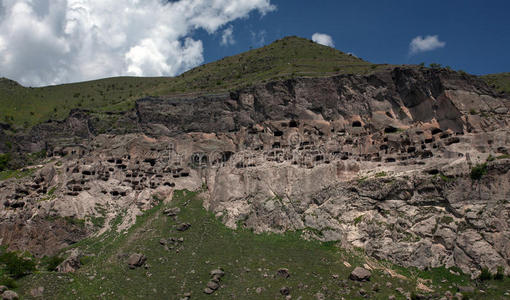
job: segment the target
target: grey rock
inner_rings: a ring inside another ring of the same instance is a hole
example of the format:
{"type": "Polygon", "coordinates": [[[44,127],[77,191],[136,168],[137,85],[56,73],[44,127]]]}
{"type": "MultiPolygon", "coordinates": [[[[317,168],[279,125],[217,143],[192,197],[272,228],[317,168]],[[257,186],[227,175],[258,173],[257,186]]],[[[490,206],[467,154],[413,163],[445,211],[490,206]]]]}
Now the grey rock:
{"type": "Polygon", "coordinates": [[[172,207],[174,208],[169,208],[164,210],[163,213],[168,216],[175,216],[180,213],[180,208],[178,207],[172,207]]]}
{"type": "Polygon", "coordinates": [[[220,278],[224,276],[225,274],[225,272],[220,268],[216,269],[215,269],[210,272],[210,275],[213,276],[218,276],[220,278]]]}
{"type": "Polygon", "coordinates": [[[79,269],[81,265],[80,258],[82,254],[79,249],[73,249],[69,255],[63,262],[58,265],[56,269],[58,272],[65,273],[70,273],[74,272],[78,269],[79,269]]]}
{"type": "Polygon", "coordinates": [[[15,300],[19,299],[19,297],[17,293],[11,290],[8,290],[2,293],[2,299],[5,300],[15,300]]]}
{"type": "Polygon", "coordinates": [[[219,288],[219,284],[216,282],[211,280],[211,282],[210,280],[207,284],[207,287],[213,290],[217,290],[219,288]]]}
{"type": "Polygon", "coordinates": [[[356,267],[351,273],[349,277],[351,280],[358,281],[369,281],[371,276],[371,272],[368,270],[364,268],[360,267],[356,267]]]}
{"type": "Polygon", "coordinates": [[[471,286],[458,286],[458,292],[463,293],[473,293],[475,292],[475,288],[471,286]]]}
{"type": "Polygon", "coordinates": [[[290,293],[290,289],[287,287],[282,287],[280,290],[280,294],[284,295],[285,296],[289,295],[290,293]]]}
{"type": "Polygon", "coordinates": [[[187,223],[181,223],[176,226],[176,230],[180,231],[184,231],[188,230],[191,226],[191,224],[187,223]]]}
{"type": "Polygon", "coordinates": [[[136,267],[140,267],[144,264],[147,259],[144,254],[138,253],[134,253],[130,255],[127,261],[128,267],[131,269],[135,269],[136,267]]]}
{"type": "Polygon", "coordinates": [[[284,278],[289,278],[290,276],[289,270],[286,268],[281,268],[277,270],[277,275],[284,278]]]}

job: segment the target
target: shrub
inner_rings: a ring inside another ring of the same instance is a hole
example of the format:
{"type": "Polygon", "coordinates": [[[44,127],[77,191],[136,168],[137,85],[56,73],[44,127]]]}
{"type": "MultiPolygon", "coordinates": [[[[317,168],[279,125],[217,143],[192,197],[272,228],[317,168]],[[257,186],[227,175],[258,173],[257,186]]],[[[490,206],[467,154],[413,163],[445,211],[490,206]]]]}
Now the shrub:
{"type": "Polygon", "coordinates": [[[35,270],[36,265],[34,261],[20,257],[14,252],[5,251],[0,257],[0,264],[4,265],[4,269],[12,278],[17,279],[22,277],[31,273],[35,270]]]}
{"type": "Polygon", "coordinates": [[[378,178],[387,176],[387,173],[384,171],[380,172],[379,172],[375,174],[375,177],[378,178]]]}
{"type": "Polygon", "coordinates": [[[486,268],[482,268],[481,273],[479,277],[479,280],[484,281],[490,280],[492,279],[492,275],[488,269],[488,268],[484,267],[486,268]]]}
{"type": "Polygon", "coordinates": [[[52,257],[47,257],[43,258],[43,262],[46,266],[46,269],[49,271],[56,271],[57,266],[61,264],[64,260],[65,259],[59,256],[50,256],[52,257]]]}
{"type": "Polygon", "coordinates": [[[82,256],[80,259],[80,264],[82,265],[86,265],[90,263],[91,262],[92,262],[93,257],[91,256],[82,256]]]}
{"type": "Polygon", "coordinates": [[[15,280],[13,278],[3,275],[5,276],[0,277],[0,285],[2,285],[6,286],[11,289],[14,289],[18,287],[18,286],[15,280]]]}
{"type": "Polygon", "coordinates": [[[0,171],[6,170],[8,166],[8,162],[10,161],[10,154],[8,153],[4,154],[0,154],[0,171]]]}
{"type": "Polygon", "coordinates": [[[503,280],[504,278],[504,273],[503,266],[502,268],[501,266],[497,268],[497,272],[494,276],[494,279],[497,280],[503,280]]]}
{"type": "Polygon", "coordinates": [[[472,180],[480,180],[483,176],[487,174],[487,163],[482,163],[484,164],[478,164],[474,167],[472,168],[470,176],[472,180]]]}

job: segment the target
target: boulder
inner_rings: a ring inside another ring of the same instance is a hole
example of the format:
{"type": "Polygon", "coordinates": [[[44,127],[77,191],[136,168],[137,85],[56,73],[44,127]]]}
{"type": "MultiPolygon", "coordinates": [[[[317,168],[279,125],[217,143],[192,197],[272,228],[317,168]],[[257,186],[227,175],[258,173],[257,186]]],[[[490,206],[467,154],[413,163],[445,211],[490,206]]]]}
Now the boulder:
{"type": "Polygon", "coordinates": [[[214,293],[214,290],[211,289],[207,287],[207,288],[204,289],[204,293],[206,294],[210,294],[214,293]]]}
{"type": "Polygon", "coordinates": [[[134,269],[143,265],[145,262],[147,258],[142,254],[138,253],[131,254],[127,261],[127,263],[130,269],[134,269]]]}
{"type": "Polygon", "coordinates": [[[369,281],[371,276],[371,272],[368,270],[364,268],[360,267],[356,267],[351,273],[349,277],[351,280],[358,281],[369,281]]]}
{"type": "Polygon", "coordinates": [[[216,276],[220,277],[220,278],[224,276],[225,272],[220,268],[218,269],[212,270],[210,273],[211,276],[216,276]]]}
{"type": "Polygon", "coordinates": [[[289,295],[290,293],[290,289],[287,287],[282,287],[280,290],[280,294],[284,295],[285,296],[289,295]]]}
{"type": "Polygon", "coordinates": [[[211,282],[210,280],[207,284],[207,287],[213,290],[217,290],[219,288],[219,284],[216,282],[211,280],[211,282]]]}
{"type": "Polygon", "coordinates": [[[44,287],[40,286],[39,287],[31,289],[30,291],[30,295],[35,298],[42,298],[43,296],[44,291],[44,287]]]}
{"type": "Polygon", "coordinates": [[[471,286],[458,286],[458,292],[459,292],[464,294],[465,293],[473,293],[475,292],[475,288],[471,286]]]}
{"type": "Polygon", "coordinates": [[[81,265],[80,261],[81,253],[78,249],[73,249],[70,254],[61,264],[57,266],[56,270],[59,272],[64,273],[70,273],[74,272],[78,269],[79,269],[81,265]]]}
{"type": "Polygon", "coordinates": [[[179,212],[180,214],[180,208],[178,207],[172,207],[174,208],[169,208],[164,210],[163,213],[168,216],[176,216],[179,212]]]}
{"type": "Polygon", "coordinates": [[[191,226],[191,224],[187,223],[182,223],[176,226],[176,230],[180,231],[184,231],[188,230],[191,226]]]}
{"type": "Polygon", "coordinates": [[[19,299],[19,297],[17,293],[13,291],[9,290],[8,290],[2,293],[2,299],[5,300],[15,300],[19,299]]]}
{"type": "Polygon", "coordinates": [[[281,268],[277,270],[277,275],[281,277],[286,278],[290,277],[290,274],[288,269],[286,268],[281,268]]]}

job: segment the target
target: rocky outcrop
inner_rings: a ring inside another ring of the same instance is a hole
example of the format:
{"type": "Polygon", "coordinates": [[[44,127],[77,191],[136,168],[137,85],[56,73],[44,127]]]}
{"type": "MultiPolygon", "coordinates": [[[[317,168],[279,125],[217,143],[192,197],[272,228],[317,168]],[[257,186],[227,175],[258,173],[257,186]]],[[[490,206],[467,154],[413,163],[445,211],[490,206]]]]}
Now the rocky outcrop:
{"type": "MultiPolygon", "coordinates": [[[[203,190],[204,205],[230,227],[245,226],[257,232],[303,230],[305,237],[338,242],[344,247],[362,247],[370,255],[406,266],[431,267],[456,265],[476,276],[482,266],[494,271],[500,266],[510,273],[509,184],[509,99],[502,98],[477,78],[445,70],[395,68],[367,76],[349,75],[321,78],[304,78],[273,82],[220,95],[180,98],[140,99],[133,111],[113,116],[100,116],[95,113],[74,110],[68,120],[39,125],[32,130],[31,137],[42,136],[41,142],[26,136],[19,140],[46,149],[52,160],[30,178],[1,182],[0,236],[11,248],[32,250],[40,255],[49,254],[87,235],[98,234],[110,229],[122,230],[132,225],[138,214],[162,201],[168,201],[175,189],[203,190]],[[125,213],[121,223],[112,222],[121,212],[125,213]],[[471,176],[472,168],[478,168],[480,176],[471,176]],[[45,242],[52,239],[57,243],[52,249],[45,242]],[[61,225],[55,230],[47,230],[57,223],[61,225]]],[[[169,216],[177,214],[167,210],[169,216]]]]}

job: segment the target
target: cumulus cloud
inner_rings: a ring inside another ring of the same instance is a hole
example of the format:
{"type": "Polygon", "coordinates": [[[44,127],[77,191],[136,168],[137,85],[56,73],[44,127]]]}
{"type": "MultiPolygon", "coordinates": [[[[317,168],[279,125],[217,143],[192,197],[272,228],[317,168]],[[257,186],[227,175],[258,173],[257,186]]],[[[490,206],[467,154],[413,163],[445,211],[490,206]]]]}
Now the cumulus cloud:
{"type": "Polygon", "coordinates": [[[231,25],[225,29],[222,34],[222,38],[220,43],[222,46],[226,46],[235,44],[235,41],[233,35],[233,26],[231,25]]]}
{"type": "Polygon", "coordinates": [[[334,47],[334,42],[331,36],[327,34],[319,33],[314,33],[312,36],[312,40],[317,43],[323,45],[331,47],[334,47]]]}
{"type": "Polygon", "coordinates": [[[251,42],[253,46],[258,47],[265,45],[266,39],[266,31],[264,30],[257,31],[259,32],[250,31],[251,35],[251,42]]]}
{"type": "Polygon", "coordinates": [[[431,51],[436,49],[445,47],[446,43],[447,42],[444,42],[440,41],[438,35],[427,35],[425,38],[421,36],[418,36],[413,39],[410,43],[409,48],[410,54],[418,54],[416,53],[431,51]]]}
{"type": "Polygon", "coordinates": [[[12,78],[26,85],[42,85],[93,79],[101,77],[125,75],[150,76],[176,75],[203,62],[203,42],[192,38],[192,33],[198,29],[203,29],[212,35],[233,20],[247,17],[253,11],[258,11],[262,16],[276,9],[270,0],[183,0],[169,2],[160,0],[31,0],[0,0],[0,76],[12,78]]]}

